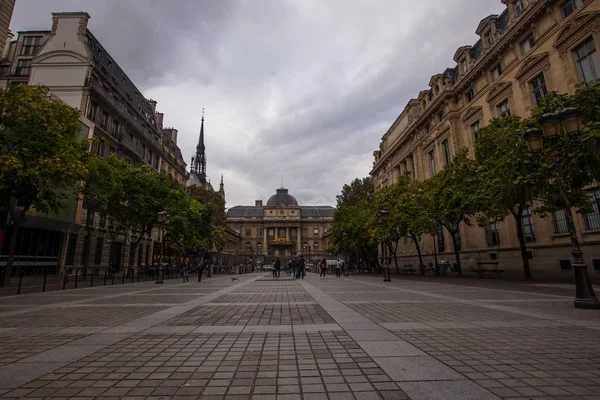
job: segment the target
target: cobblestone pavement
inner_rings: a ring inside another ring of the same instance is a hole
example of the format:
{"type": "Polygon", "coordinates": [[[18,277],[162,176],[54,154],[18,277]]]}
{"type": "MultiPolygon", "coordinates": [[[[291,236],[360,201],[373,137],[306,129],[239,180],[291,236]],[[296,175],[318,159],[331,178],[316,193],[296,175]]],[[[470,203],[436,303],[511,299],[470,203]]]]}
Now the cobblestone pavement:
{"type": "Polygon", "coordinates": [[[325,277],[312,274],[298,281],[285,277],[275,280],[260,274],[239,275],[239,283],[222,276],[183,284],[172,280],[160,286],[151,283],[117,287],[103,287],[0,298],[0,399],[269,399],[284,400],[309,399],[461,399],[472,400],[503,399],[600,399],[600,311],[573,309],[571,285],[534,285],[500,280],[475,282],[456,279],[418,279],[400,276],[388,284],[373,276],[325,277]]]}

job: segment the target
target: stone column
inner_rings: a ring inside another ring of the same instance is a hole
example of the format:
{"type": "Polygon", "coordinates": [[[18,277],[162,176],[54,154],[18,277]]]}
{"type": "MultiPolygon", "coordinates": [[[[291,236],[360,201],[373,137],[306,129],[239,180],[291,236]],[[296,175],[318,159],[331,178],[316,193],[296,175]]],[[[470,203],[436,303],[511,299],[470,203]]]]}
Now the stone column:
{"type": "Polygon", "coordinates": [[[301,251],[302,250],[301,241],[301,235],[300,228],[296,228],[297,230],[297,237],[296,235],[297,243],[297,251],[301,251]]]}

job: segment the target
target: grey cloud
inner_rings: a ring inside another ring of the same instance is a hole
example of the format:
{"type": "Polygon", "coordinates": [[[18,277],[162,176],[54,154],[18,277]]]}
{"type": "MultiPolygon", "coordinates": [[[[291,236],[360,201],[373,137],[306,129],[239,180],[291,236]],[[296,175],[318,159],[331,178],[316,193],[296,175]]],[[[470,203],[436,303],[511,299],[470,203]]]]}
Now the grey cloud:
{"type": "Polygon", "coordinates": [[[378,147],[380,139],[409,100],[427,87],[430,76],[454,65],[452,57],[457,47],[476,42],[475,29],[480,19],[504,9],[501,1],[429,0],[425,2],[348,0],[257,1],[241,0],[198,1],[190,0],[56,0],[50,1],[18,0],[13,19],[12,29],[49,29],[52,11],[85,10],[91,14],[90,28],[145,94],[158,100],[158,108],[165,113],[165,123],[179,128],[179,144],[188,163],[197,142],[201,107],[207,110],[206,136],[208,156],[208,171],[214,185],[224,173],[228,205],[251,204],[256,197],[266,199],[280,186],[283,173],[285,186],[304,204],[333,204],[344,183],[367,175],[372,165],[372,151],[378,147]]]}

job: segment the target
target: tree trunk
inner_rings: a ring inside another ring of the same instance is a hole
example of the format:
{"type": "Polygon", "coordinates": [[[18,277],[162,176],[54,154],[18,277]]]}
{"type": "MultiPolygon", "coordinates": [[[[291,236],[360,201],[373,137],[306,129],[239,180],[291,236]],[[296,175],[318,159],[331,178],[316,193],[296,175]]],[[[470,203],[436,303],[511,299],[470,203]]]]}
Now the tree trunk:
{"type": "Polygon", "coordinates": [[[420,246],[417,240],[417,236],[414,234],[412,234],[410,235],[414,243],[418,254],[419,262],[419,267],[423,265],[422,253],[421,252],[420,246]]]}
{"type": "Polygon", "coordinates": [[[9,286],[12,274],[13,267],[19,229],[27,211],[28,211],[32,203],[28,203],[18,215],[15,215],[16,202],[11,201],[9,205],[9,213],[11,220],[12,224],[12,228],[11,235],[9,243],[9,250],[6,267],[4,273],[3,286],[9,286]]]}
{"type": "MultiPolygon", "coordinates": [[[[397,247],[398,245],[396,241],[396,247],[394,248],[391,244],[391,243],[388,245],[391,252],[394,258],[395,265],[397,273],[398,275],[399,271],[399,268],[397,260],[397,254],[396,256],[397,251],[397,247]]],[[[387,267],[389,268],[389,266],[387,267]]],[[[389,269],[388,270],[389,273],[389,269]]]]}
{"type": "Polygon", "coordinates": [[[94,212],[87,208],[86,221],[85,230],[86,234],[84,238],[84,244],[83,249],[85,253],[85,256],[83,260],[83,268],[87,271],[89,264],[90,254],[91,242],[91,238],[93,222],[94,212]]]}
{"type": "Polygon", "coordinates": [[[460,258],[460,250],[459,250],[455,235],[456,235],[457,231],[449,231],[451,234],[453,245],[456,261],[458,273],[458,276],[462,276],[462,268],[460,258]]]}
{"type": "Polygon", "coordinates": [[[521,254],[524,277],[525,280],[532,280],[532,279],[526,245],[522,223],[522,215],[524,206],[520,205],[516,213],[514,213],[511,209],[510,213],[515,219],[517,227],[517,231],[520,248],[521,254]]]}

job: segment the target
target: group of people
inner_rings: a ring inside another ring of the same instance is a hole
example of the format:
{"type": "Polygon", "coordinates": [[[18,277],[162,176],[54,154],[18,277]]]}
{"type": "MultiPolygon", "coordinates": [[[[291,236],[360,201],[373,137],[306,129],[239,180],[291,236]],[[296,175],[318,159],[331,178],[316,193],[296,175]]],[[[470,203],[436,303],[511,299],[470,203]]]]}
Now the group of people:
{"type": "MultiPolygon", "coordinates": [[[[286,269],[286,270],[291,269],[294,274],[294,279],[300,279],[300,278],[304,279],[305,273],[306,264],[304,259],[302,255],[298,259],[290,260],[286,269]]],[[[281,270],[281,261],[278,256],[272,263],[273,267],[273,278],[279,278],[281,270]]]]}
{"type": "MultiPolygon", "coordinates": [[[[320,264],[320,277],[325,277],[327,272],[327,262],[325,258],[323,258],[320,264]]],[[[342,262],[338,259],[335,266],[335,272],[338,279],[341,275],[341,270],[342,262]]]]}

